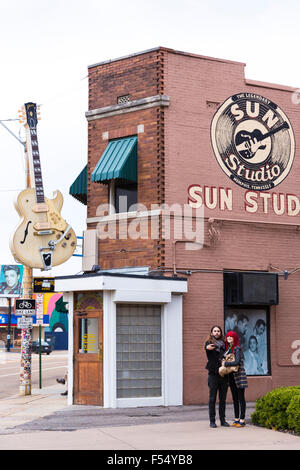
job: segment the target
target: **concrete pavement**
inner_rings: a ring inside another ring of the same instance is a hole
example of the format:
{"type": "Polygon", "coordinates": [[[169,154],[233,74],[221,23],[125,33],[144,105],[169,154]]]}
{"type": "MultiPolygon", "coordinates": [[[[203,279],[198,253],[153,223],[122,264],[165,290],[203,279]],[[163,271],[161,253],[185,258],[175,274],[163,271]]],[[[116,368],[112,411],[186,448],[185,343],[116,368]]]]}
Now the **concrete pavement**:
{"type": "MultiPolygon", "coordinates": [[[[0,400],[0,449],[23,450],[128,450],[226,450],[300,450],[300,436],[260,428],[249,424],[243,429],[218,427],[214,430],[208,427],[207,406],[159,407],[116,409],[105,409],[89,406],[67,406],[67,399],[59,394],[65,389],[61,384],[42,389],[33,389],[30,396],[21,397],[17,395],[0,400]]],[[[232,419],[232,404],[227,405],[227,420],[232,419]]],[[[253,409],[253,404],[248,404],[248,419],[253,409]]]]}

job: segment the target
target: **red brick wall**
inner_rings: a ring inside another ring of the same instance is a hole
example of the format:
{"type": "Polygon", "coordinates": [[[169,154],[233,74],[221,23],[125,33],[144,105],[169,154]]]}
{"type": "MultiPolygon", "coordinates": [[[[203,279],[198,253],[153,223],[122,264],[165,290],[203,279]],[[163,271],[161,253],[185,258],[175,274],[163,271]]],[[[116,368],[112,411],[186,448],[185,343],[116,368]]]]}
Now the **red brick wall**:
{"type": "MultiPolygon", "coordinates": [[[[101,204],[108,203],[108,185],[90,182],[90,177],[100,157],[106,148],[108,141],[102,138],[103,133],[108,132],[109,139],[124,137],[137,134],[137,126],[143,124],[144,132],[138,134],[138,202],[151,209],[151,204],[161,204],[164,199],[163,160],[164,153],[163,130],[164,111],[159,107],[146,109],[99,119],[89,122],[88,135],[88,218],[95,217],[97,208],[101,204]]],[[[89,68],[89,110],[117,104],[117,97],[129,94],[131,101],[162,94],[163,88],[163,52],[159,50],[137,56],[89,68]]],[[[163,245],[161,240],[142,240],[140,244],[133,240],[108,240],[99,240],[99,263],[103,269],[126,266],[147,265],[154,267],[162,263],[163,254],[163,245]]],[[[89,224],[89,228],[94,228],[97,224],[89,224]]]]}
{"type": "MultiPolygon", "coordinates": [[[[251,223],[233,222],[222,222],[217,225],[220,236],[215,246],[196,251],[186,251],[183,244],[176,245],[176,270],[201,270],[205,272],[195,272],[189,277],[188,292],[184,297],[184,316],[183,323],[184,345],[184,404],[206,403],[208,397],[206,358],[202,346],[213,324],[224,325],[223,270],[268,270],[270,265],[281,270],[291,270],[299,265],[300,253],[299,227],[291,224],[299,224],[299,217],[277,216],[271,211],[267,214],[263,213],[261,200],[258,212],[253,214],[245,212],[244,200],[245,190],[231,181],[221,169],[214,155],[211,143],[210,128],[212,118],[217,108],[230,96],[243,91],[256,93],[268,98],[280,106],[290,119],[294,130],[296,142],[300,140],[300,107],[292,104],[291,90],[247,85],[244,76],[243,64],[168,53],[165,62],[165,94],[170,96],[170,106],[165,115],[166,170],[165,187],[166,203],[187,203],[187,188],[193,184],[214,187],[231,188],[233,195],[233,211],[223,211],[217,206],[215,210],[203,209],[206,218],[205,241],[209,243],[207,218],[247,220],[251,223]],[[254,223],[255,221],[270,222],[275,224],[254,223]]],[[[251,401],[276,386],[300,384],[300,367],[292,364],[291,357],[294,351],[291,346],[293,341],[300,340],[299,295],[300,270],[284,281],[281,276],[279,286],[279,305],[270,308],[271,377],[250,377],[247,399],[251,401]]],[[[296,153],[290,174],[274,191],[279,193],[300,195],[300,156],[296,145],[296,153]]],[[[172,269],[174,260],[171,242],[165,241],[165,266],[172,269]]]]}
{"type": "Polygon", "coordinates": [[[129,94],[131,101],[161,94],[163,85],[162,67],[163,61],[163,53],[158,50],[151,52],[147,52],[143,54],[97,65],[89,68],[89,109],[96,109],[117,104],[117,97],[129,94]]]}

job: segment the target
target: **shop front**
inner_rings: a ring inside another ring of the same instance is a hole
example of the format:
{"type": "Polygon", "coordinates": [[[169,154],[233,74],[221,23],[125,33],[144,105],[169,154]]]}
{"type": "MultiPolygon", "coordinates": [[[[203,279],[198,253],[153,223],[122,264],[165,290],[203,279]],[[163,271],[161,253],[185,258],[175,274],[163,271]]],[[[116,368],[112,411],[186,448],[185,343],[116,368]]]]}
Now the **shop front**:
{"type": "Polygon", "coordinates": [[[141,406],[182,405],[182,296],[187,290],[187,280],[140,275],[100,273],[56,278],[55,283],[56,290],[64,291],[64,299],[68,302],[69,314],[69,335],[68,396],[69,404],[99,405],[108,408],[141,406]]]}

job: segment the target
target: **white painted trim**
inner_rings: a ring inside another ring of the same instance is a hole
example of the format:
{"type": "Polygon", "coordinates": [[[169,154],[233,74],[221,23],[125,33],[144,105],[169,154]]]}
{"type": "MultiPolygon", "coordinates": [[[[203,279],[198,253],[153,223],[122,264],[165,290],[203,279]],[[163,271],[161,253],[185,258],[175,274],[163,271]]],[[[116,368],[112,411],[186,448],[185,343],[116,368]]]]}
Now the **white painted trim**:
{"type": "Polygon", "coordinates": [[[103,373],[103,404],[104,408],[116,408],[116,334],[116,304],[111,300],[112,293],[104,290],[103,297],[103,373]]]}
{"type": "Polygon", "coordinates": [[[187,293],[187,281],[177,280],[158,279],[139,276],[138,277],[122,276],[111,276],[103,274],[104,275],[86,276],[75,276],[55,278],[55,290],[59,292],[74,291],[86,291],[113,290],[130,291],[134,282],[135,291],[143,290],[144,291],[151,291],[154,298],[157,292],[187,293]]]}
{"type": "Polygon", "coordinates": [[[150,108],[160,106],[169,106],[170,101],[170,97],[162,94],[148,97],[137,100],[130,101],[126,103],[108,106],[87,111],[85,114],[87,121],[91,121],[104,118],[122,114],[150,108]]]}
{"type": "Polygon", "coordinates": [[[164,325],[165,331],[164,344],[165,372],[164,376],[165,380],[165,406],[177,406],[183,404],[183,351],[182,310],[182,296],[176,295],[172,295],[172,301],[164,306],[164,325]]]}
{"type": "MultiPolygon", "coordinates": [[[[113,178],[109,183],[109,215],[106,217],[111,218],[115,217],[116,213],[115,206],[115,181],[113,178]]],[[[100,218],[101,220],[101,217],[100,218]]]]}
{"type": "Polygon", "coordinates": [[[130,291],[118,290],[113,293],[113,302],[124,303],[141,303],[162,304],[171,302],[171,292],[156,292],[155,294],[151,291],[140,291],[132,290],[130,291]]]}
{"type": "Polygon", "coordinates": [[[163,397],[145,397],[141,398],[124,398],[120,399],[120,398],[116,400],[116,407],[119,408],[135,407],[148,406],[164,406],[164,401],[163,397]]]}

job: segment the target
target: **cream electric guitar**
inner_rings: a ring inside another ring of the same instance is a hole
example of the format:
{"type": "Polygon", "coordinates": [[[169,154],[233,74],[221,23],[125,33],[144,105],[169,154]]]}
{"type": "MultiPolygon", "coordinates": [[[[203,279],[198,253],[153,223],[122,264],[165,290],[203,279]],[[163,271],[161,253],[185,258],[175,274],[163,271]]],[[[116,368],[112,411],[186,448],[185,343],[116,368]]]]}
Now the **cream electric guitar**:
{"type": "Polygon", "coordinates": [[[61,216],[60,213],[63,203],[63,196],[59,190],[54,193],[54,199],[48,199],[44,197],[44,193],[40,160],[37,136],[37,108],[35,103],[26,103],[24,116],[25,120],[26,138],[26,147],[31,170],[30,173],[31,187],[22,191],[18,196],[15,205],[17,211],[22,219],[11,239],[10,244],[11,251],[16,261],[26,266],[43,270],[49,270],[54,266],[58,265],[68,260],[72,255],[76,247],[77,240],[74,231],[61,216]]]}

